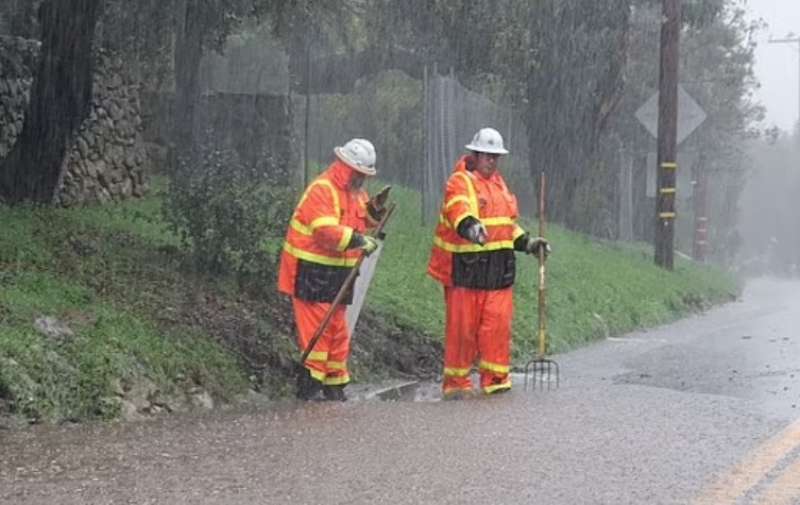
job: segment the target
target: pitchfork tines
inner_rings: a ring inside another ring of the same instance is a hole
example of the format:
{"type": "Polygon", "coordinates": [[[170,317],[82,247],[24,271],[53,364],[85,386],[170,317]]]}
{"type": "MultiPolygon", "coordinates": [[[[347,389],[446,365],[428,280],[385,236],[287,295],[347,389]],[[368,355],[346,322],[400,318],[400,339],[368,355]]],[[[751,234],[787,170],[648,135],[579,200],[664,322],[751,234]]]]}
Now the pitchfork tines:
{"type": "Polygon", "coordinates": [[[531,384],[531,390],[535,391],[538,382],[540,391],[544,389],[546,384],[547,390],[551,389],[553,382],[555,382],[555,387],[558,388],[560,384],[560,372],[558,362],[543,356],[538,356],[526,364],[524,370],[524,389],[528,391],[529,383],[531,384]]]}

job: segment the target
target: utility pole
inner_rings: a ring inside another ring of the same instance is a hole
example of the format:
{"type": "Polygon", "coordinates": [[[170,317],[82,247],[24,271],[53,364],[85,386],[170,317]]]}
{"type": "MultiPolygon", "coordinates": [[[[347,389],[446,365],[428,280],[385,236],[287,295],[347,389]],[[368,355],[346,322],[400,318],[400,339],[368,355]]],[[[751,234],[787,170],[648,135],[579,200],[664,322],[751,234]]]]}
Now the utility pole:
{"type": "Polygon", "coordinates": [[[658,150],[658,192],[656,196],[655,263],[665,269],[672,270],[674,259],[674,234],[677,158],[678,79],[679,61],[679,39],[681,23],[681,0],[663,0],[660,59],[658,132],[657,136],[658,150]]]}
{"type": "MultiPolygon", "coordinates": [[[[782,39],[774,39],[770,38],[769,43],[792,43],[798,45],[798,49],[800,52],[800,36],[796,36],[794,37],[789,37],[782,39]]],[[[800,125],[800,54],[799,52],[798,60],[799,64],[798,83],[798,125],[800,125]]]]}

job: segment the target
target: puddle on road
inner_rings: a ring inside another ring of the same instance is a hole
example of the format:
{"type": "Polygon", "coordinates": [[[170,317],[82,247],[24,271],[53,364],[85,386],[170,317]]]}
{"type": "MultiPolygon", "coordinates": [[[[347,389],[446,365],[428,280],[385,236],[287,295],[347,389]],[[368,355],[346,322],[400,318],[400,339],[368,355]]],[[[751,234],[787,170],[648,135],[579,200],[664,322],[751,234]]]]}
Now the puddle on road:
{"type": "MultiPolygon", "coordinates": [[[[354,384],[348,387],[348,397],[354,401],[392,401],[415,402],[435,402],[442,401],[441,383],[428,381],[424,382],[412,381],[392,382],[381,384],[354,384]]],[[[511,374],[514,388],[527,390],[532,387],[537,391],[542,390],[553,390],[559,387],[555,373],[548,379],[541,379],[535,383],[525,384],[525,374],[517,372],[511,374]]],[[[473,384],[478,384],[480,380],[477,374],[472,375],[473,384]]],[[[484,396],[479,390],[474,389],[475,398],[480,398],[484,396]]]]}
{"type": "Polygon", "coordinates": [[[354,401],[393,401],[416,402],[432,402],[441,401],[441,385],[436,383],[409,381],[405,382],[386,385],[367,385],[363,386],[355,385],[351,386],[352,391],[349,391],[350,399],[354,401]]]}

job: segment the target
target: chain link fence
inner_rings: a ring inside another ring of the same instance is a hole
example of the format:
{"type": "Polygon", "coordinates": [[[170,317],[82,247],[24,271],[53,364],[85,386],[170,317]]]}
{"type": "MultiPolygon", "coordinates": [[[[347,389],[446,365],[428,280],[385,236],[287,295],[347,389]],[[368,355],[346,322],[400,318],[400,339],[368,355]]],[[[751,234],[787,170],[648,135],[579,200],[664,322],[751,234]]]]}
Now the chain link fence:
{"type": "Polygon", "coordinates": [[[459,157],[466,152],[464,147],[480,128],[489,126],[499,130],[510,153],[501,160],[500,168],[510,187],[517,194],[522,212],[531,215],[536,207],[534,185],[535,178],[531,177],[527,133],[521,117],[512,108],[500,105],[501,96],[489,96],[467,89],[451,74],[441,75],[435,66],[426,68],[421,82],[397,71],[383,72],[368,82],[360,83],[352,94],[344,95],[327,95],[295,96],[293,100],[297,145],[301,161],[299,178],[306,183],[333,160],[332,148],[354,137],[368,138],[377,146],[379,178],[416,190],[420,196],[420,213],[424,225],[435,222],[439,211],[444,185],[459,157]]]}

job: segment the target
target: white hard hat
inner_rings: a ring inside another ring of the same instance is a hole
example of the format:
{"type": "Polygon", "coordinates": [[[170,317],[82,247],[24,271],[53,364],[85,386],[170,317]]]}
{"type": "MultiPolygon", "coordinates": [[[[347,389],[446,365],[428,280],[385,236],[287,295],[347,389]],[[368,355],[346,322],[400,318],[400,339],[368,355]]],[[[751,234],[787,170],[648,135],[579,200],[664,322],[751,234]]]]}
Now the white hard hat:
{"type": "Polygon", "coordinates": [[[334,147],[334,152],[339,159],[358,172],[371,176],[376,174],[375,164],[376,160],[376,152],[372,143],[365,139],[355,138],[348,141],[344,146],[334,147]]]}
{"type": "Polygon", "coordinates": [[[495,129],[487,127],[480,130],[475,134],[471,142],[464,147],[469,150],[476,152],[504,155],[510,153],[503,147],[503,139],[500,133],[495,129]]]}

